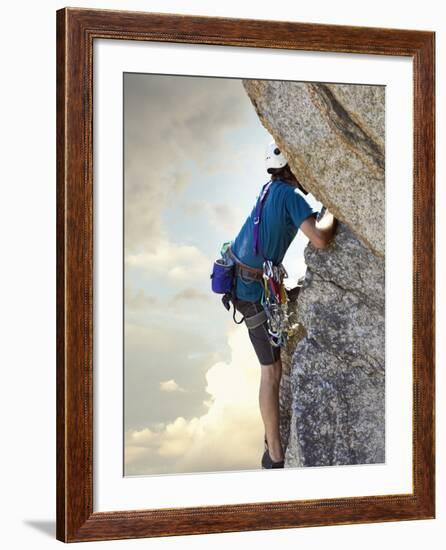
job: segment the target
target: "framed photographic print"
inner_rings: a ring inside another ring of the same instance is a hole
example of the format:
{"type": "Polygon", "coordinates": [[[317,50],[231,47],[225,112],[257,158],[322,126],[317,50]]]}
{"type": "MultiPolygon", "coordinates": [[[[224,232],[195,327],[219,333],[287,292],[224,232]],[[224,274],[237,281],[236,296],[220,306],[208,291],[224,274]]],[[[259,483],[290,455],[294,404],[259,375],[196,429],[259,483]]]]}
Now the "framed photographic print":
{"type": "Polygon", "coordinates": [[[434,436],[434,32],[130,12],[64,8],[57,13],[57,539],[68,542],[433,518],[435,505],[434,436]]]}

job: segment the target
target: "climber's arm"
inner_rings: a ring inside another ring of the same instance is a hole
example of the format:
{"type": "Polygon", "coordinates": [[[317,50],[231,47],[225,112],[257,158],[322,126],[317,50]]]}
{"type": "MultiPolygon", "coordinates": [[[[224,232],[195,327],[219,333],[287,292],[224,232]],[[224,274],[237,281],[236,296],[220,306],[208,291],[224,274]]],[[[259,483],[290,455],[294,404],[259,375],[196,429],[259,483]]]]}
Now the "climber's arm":
{"type": "Polygon", "coordinates": [[[335,232],[337,221],[331,213],[327,210],[326,210],[321,220],[317,221],[313,215],[305,219],[300,226],[300,228],[306,236],[307,236],[314,247],[319,249],[323,249],[327,247],[335,232]]]}

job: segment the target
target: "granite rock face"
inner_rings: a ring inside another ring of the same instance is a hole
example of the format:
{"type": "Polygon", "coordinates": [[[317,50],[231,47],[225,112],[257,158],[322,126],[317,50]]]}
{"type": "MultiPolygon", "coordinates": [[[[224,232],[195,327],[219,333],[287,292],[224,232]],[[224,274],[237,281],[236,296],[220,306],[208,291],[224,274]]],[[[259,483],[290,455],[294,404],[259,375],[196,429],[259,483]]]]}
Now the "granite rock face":
{"type": "Polygon", "coordinates": [[[385,462],[385,337],[384,184],[384,89],[379,87],[313,84],[270,81],[245,81],[244,85],[261,121],[277,141],[302,184],[340,219],[335,237],[327,249],[317,250],[310,244],[305,248],[306,277],[297,302],[292,305],[295,322],[291,330],[287,347],[283,352],[283,373],[280,393],[281,433],[287,467],[380,463],[385,462]]]}
{"type": "Polygon", "coordinates": [[[385,88],[380,86],[361,86],[258,80],[244,80],[243,84],[262,123],[274,138],[288,160],[293,171],[304,187],[320,201],[339,219],[348,225],[360,239],[378,255],[384,256],[384,179],[385,157],[384,152],[385,88]]]}
{"type": "Polygon", "coordinates": [[[325,250],[316,250],[310,244],[305,251],[307,270],[305,280],[296,308],[298,322],[292,331],[287,351],[284,355],[285,373],[281,385],[281,431],[286,453],[287,466],[318,466],[344,464],[382,463],[385,459],[385,319],[384,288],[385,280],[384,261],[377,257],[356,238],[345,224],[340,224],[334,242],[325,250]]]}

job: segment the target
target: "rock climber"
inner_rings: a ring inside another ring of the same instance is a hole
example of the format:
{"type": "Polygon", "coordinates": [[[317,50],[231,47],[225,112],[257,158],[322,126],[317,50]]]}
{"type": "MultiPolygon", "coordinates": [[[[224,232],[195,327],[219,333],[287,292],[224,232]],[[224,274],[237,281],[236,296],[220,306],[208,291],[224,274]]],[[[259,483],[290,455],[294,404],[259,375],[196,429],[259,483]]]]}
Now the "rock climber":
{"type": "Polygon", "coordinates": [[[279,427],[279,389],[282,372],[280,351],[281,347],[273,344],[268,336],[267,323],[263,312],[262,295],[264,291],[263,280],[263,263],[265,258],[271,260],[274,265],[280,265],[290,244],[300,229],[308,238],[313,246],[319,249],[326,248],[334,234],[337,221],[327,209],[321,219],[317,221],[318,213],[311,208],[305,198],[308,193],[294,175],[285,157],[274,141],[268,145],[265,155],[266,169],[271,182],[259,214],[258,206],[261,193],[250,215],[246,220],[235,239],[231,243],[230,249],[238,267],[234,290],[234,307],[243,314],[248,328],[248,333],[261,367],[261,375],[259,393],[259,406],[265,430],[265,448],[261,462],[263,468],[284,468],[284,454],[281,442],[279,427]],[[260,325],[254,322],[249,325],[250,318],[264,320],[260,325]],[[259,243],[259,252],[255,254],[257,238],[259,243]],[[257,237],[253,228],[258,223],[257,237]]]}

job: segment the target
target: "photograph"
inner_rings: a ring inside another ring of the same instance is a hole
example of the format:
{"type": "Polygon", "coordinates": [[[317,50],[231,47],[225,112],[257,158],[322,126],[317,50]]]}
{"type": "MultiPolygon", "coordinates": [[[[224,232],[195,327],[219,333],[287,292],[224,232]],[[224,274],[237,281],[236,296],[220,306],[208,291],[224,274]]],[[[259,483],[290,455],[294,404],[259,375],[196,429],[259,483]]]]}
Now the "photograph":
{"type": "Polygon", "coordinates": [[[348,82],[337,83],[124,72],[123,77],[123,289],[124,477],[376,464],[386,463],[385,364],[385,144],[386,86],[348,82]]]}

